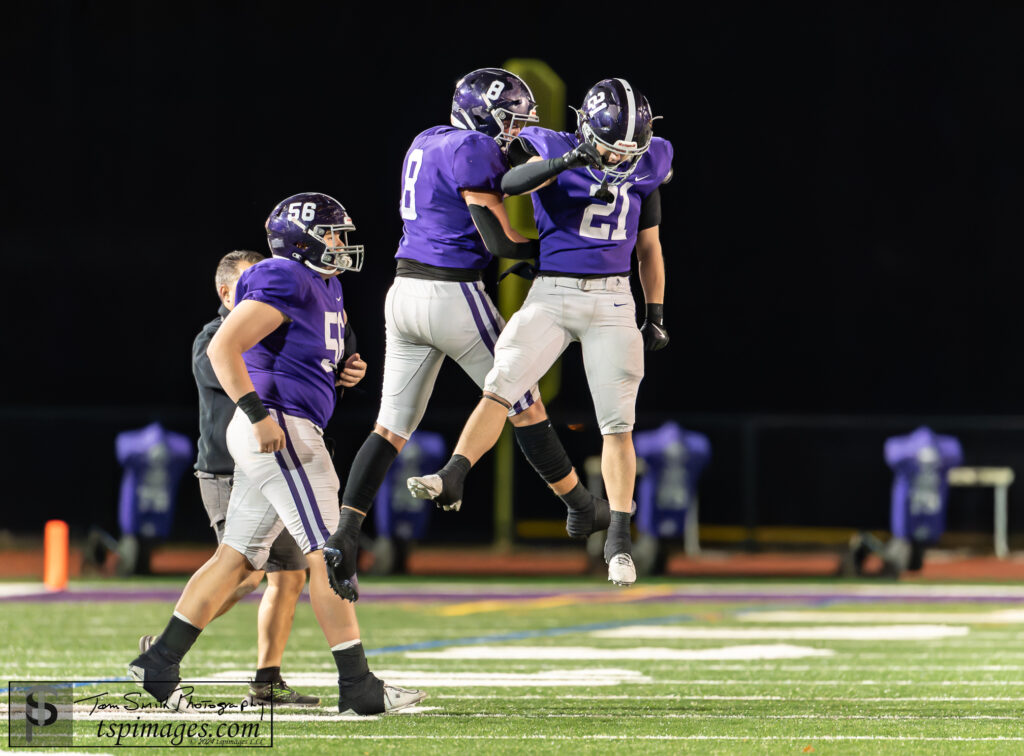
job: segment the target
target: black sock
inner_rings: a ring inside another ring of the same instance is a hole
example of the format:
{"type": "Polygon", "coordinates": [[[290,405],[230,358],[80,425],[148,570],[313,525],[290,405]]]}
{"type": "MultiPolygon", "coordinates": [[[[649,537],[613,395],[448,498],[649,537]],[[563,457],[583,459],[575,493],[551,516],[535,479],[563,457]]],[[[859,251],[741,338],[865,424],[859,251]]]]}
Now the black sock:
{"type": "Polygon", "coordinates": [[[461,486],[465,478],[472,466],[467,458],[462,455],[454,454],[443,468],[437,473],[441,478],[461,486]]]}
{"type": "Polygon", "coordinates": [[[339,711],[353,710],[360,715],[383,713],[384,709],[383,681],[375,677],[369,670],[361,641],[347,648],[332,651],[339,673],[339,711]]]}
{"type": "Polygon", "coordinates": [[[462,499],[465,478],[472,467],[468,459],[462,455],[454,454],[446,464],[437,474],[441,478],[443,486],[442,494],[436,500],[441,506],[461,501],[462,499]]]}
{"type": "Polygon", "coordinates": [[[623,553],[631,554],[631,546],[630,525],[631,515],[627,512],[611,511],[609,525],[604,550],[604,557],[607,564],[616,554],[623,553]]]}
{"type": "Polygon", "coordinates": [[[375,432],[371,432],[358,451],[353,461],[342,495],[342,504],[356,509],[365,513],[369,510],[377,493],[398,453],[397,449],[384,437],[375,432]]]}
{"type": "Polygon", "coordinates": [[[254,682],[258,684],[276,683],[281,681],[280,670],[280,666],[271,666],[257,669],[254,682]]]}
{"type": "Polygon", "coordinates": [[[568,509],[567,522],[566,526],[568,535],[575,538],[586,537],[595,532],[606,530],[609,526],[609,517],[610,509],[607,501],[595,496],[583,485],[582,481],[578,481],[573,489],[560,497],[568,509]]]}
{"type": "Polygon", "coordinates": [[[358,642],[353,645],[343,649],[332,651],[339,674],[339,684],[343,685],[347,683],[357,682],[370,673],[362,644],[358,642]]]}
{"type": "Polygon", "coordinates": [[[200,635],[201,630],[173,615],[170,621],[165,629],[152,645],[150,651],[162,657],[171,663],[178,664],[200,635]]]}

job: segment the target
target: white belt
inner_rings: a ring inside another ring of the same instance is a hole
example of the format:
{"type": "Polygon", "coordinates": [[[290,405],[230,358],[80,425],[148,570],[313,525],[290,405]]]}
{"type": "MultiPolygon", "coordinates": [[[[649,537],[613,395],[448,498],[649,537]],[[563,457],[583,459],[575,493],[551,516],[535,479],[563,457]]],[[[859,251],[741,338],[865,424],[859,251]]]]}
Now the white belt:
{"type": "Polygon", "coordinates": [[[550,276],[545,276],[540,280],[549,279],[554,286],[579,289],[583,291],[604,290],[624,292],[629,290],[629,278],[621,276],[613,276],[602,278],[585,279],[572,277],[550,276]]]}

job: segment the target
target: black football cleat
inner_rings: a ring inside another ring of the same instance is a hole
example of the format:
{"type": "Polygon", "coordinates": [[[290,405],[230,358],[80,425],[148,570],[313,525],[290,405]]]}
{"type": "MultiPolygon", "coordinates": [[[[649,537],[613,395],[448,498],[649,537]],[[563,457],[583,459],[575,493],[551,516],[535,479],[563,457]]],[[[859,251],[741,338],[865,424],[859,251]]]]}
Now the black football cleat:
{"type": "Polygon", "coordinates": [[[166,661],[153,654],[146,652],[132,661],[128,667],[128,673],[146,692],[169,709],[179,711],[186,709],[188,701],[180,686],[180,672],[178,664],[167,664],[166,661]]]}

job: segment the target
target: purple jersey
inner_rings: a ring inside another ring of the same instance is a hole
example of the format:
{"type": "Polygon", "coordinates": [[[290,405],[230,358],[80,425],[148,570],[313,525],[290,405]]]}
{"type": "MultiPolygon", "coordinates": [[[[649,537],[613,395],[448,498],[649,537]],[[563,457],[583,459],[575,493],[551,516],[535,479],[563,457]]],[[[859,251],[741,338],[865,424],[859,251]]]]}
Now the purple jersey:
{"type": "MultiPolygon", "coordinates": [[[[637,241],[641,202],[666,179],[671,169],[673,150],[669,141],[655,137],[631,176],[620,185],[607,187],[615,196],[610,203],[592,198],[600,185],[583,167],[567,170],[558,175],[556,182],[533,193],[534,213],[540,236],[540,252],[539,269],[545,273],[564,273],[578,275],[611,275],[631,271],[631,255],[637,241]]],[[[560,156],[576,147],[580,143],[574,134],[529,126],[518,137],[529,143],[541,157],[547,159],[560,156]]]]}
{"type": "Polygon", "coordinates": [[[501,178],[508,168],[505,156],[493,138],[479,132],[439,126],[425,130],[414,139],[404,159],[400,209],[404,224],[404,232],[396,256],[439,267],[478,269],[485,268],[491,258],[476,229],[460,190],[500,191],[501,178]]]}
{"type": "Polygon", "coordinates": [[[309,419],[323,429],[333,413],[336,401],[335,368],[343,353],[344,338],[342,286],[336,276],[326,280],[298,261],[274,257],[260,262],[243,272],[237,283],[235,301],[253,300],[270,305],[290,319],[243,354],[244,361],[257,393],[266,406],[309,419]]]}

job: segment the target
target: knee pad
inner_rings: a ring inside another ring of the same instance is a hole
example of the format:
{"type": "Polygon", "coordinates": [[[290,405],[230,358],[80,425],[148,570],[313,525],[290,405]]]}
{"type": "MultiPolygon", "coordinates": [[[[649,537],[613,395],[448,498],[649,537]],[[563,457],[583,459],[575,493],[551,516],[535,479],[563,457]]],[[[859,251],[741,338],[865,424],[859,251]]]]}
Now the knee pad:
{"type": "Polygon", "coordinates": [[[513,431],[518,444],[525,457],[545,482],[552,484],[564,478],[572,469],[571,463],[549,420],[528,426],[514,427],[513,431]]]}

